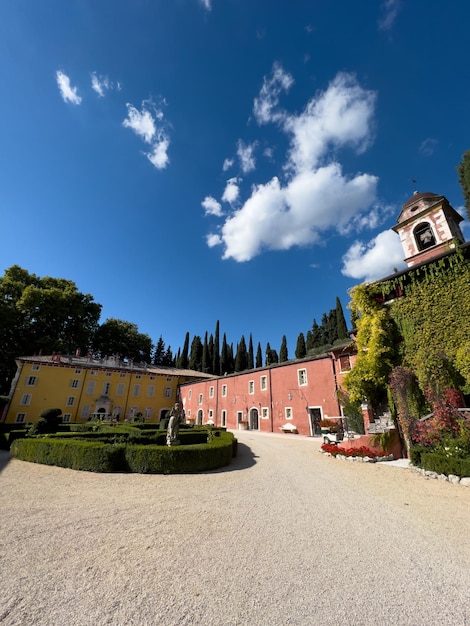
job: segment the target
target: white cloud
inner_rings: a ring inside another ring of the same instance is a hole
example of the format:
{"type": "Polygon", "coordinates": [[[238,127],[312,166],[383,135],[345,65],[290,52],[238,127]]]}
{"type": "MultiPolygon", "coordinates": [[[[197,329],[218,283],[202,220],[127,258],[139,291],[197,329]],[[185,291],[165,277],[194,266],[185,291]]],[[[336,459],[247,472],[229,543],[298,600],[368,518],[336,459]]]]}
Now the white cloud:
{"type": "Polygon", "coordinates": [[[211,248],[221,244],[222,242],[220,235],[216,234],[211,234],[207,235],[206,240],[208,247],[211,248]]]}
{"type": "Polygon", "coordinates": [[[150,111],[147,110],[143,104],[141,112],[132,105],[128,103],[127,106],[128,112],[127,117],[123,122],[123,126],[132,130],[142,139],[147,143],[151,143],[156,133],[156,127],[154,119],[150,111]]]}
{"type": "Polygon", "coordinates": [[[222,208],[220,204],[214,197],[210,196],[206,196],[204,200],[200,203],[205,210],[205,215],[213,215],[219,217],[223,215],[222,208]]]}
{"type": "Polygon", "coordinates": [[[234,203],[237,199],[239,195],[239,191],[238,180],[237,178],[230,178],[227,182],[225,189],[222,196],[222,201],[227,202],[230,204],[234,203]]]}
{"type": "Polygon", "coordinates": [[[241,169],[244,174],[246,174],[255,169],[256,165],[256,161],[253,154],[256,147],[256,142],[249,144],[245,144],[242,140],[238,140],[237,155],[239,159],[241,169]]]}
{"type": "Polygon", "coordinates": [[[234,160],[228,158],[224,160],[223,166],[222,168],[224,172],[231,168],[233,166],[234,160]]]}
{"type": "Polygon", "coordinates": [[[292,76],[283,70],[282,66],[278,63],[274,63],[270,78],[264,77],[263,84],[259,95],[254,101],[254,114],[256,119],[259,124],[264,124],[275,121],[283,116],[282,112],[274,111],[278,104],[281,92],[287,92],[293,84],[294,80],[292,76]]]}
{"type": "Polygon", "coordinates": [[[212,7],[211,6],[211,0],[199,0],[201,5],[207,10],[210,11],[212,7]]]}
{"type": "Polygon", "coordinates": [[[401,7],[401,0],[385,0],[381,6],[382,17],[378,20],[379,30],[391,30],[395,22],[397,16],[401,7]]]}
{"type": "MultiPolygon", "coordinates": [[[[351,176],[343,175],[341,164],[332,157],[332,149],[348,146],[360,151],[368,145],[372,138],[372,131],[375,94],[360,87],[353,76],[339,73],[325,91],[312,98],[303,112],[297,115],[275,110],[276,100],[267,96],[267,85],[278,84],[280,79],[265,79],[263,86],[265,101],[269,100],[269,107],[264,109],[263,123],[267,120],[277,122],[279,128],[291,139],[284,169],[287,175],[284,183],[277,176],[265,183],[254,185],[249,198],[226,218],[220,230],[220,239],[224,246],[223,258],[232,258],[239,262],[248,261],[265,250],[286,250],[294,246],[312,245],[324,240],[324,233],[331,229],[343,234],[377,226],[390,208],[377,204],[377,176],[361,173],[351,176]]],[[[275,66],[274,75],[287,76],[280,66],[275,66]]]]}
{"type": "Polygon", "coordinates": [[[348,145],[360,152],[365,150],[372,140],[372,132],[371,125],[376,97],[374,92],[365,90],[358,84],[354,76],[350,74],[339,73],[330,83],[326,91],[311,99],[303,112],[299,115],[285,116],[284,127],[292,136],[288,165],[296,171],[309,170],[316,167],[328,149],[348,145]]]}
{"type": "Polygon", "coordinates": [[[401,269],[405,267],[403,260],[403,251],[400,240],[397,234],[393,230],[388,230],[380,233],[367,244],[357,241],[352,245],[343,257],[343,263],[342,274],[352,278],[369,282],[377,280],[393,273],[395,269],[401,269]]]}
{"type": "Polygon", "coordinates": [[[98,76],[95,71],[91,75],[91,82],[93,90],[97,93],[99,97],[104,97],[106,91],[113,89],[113,85],[110,81],[108,76],[98,76]]]}
{"type": "Polygon", "coordinates": [[[163,169],[167,166],[169,162],[169,158],[167,153],[169,146],[170,142],[164,133],[160,133],[159,139],[154,142],[152,152],[146,154],[147,157],[156,169],[163,169]]]}
{"type": "Polygon", "coordinates": [[[56,79],[62,98],[66,102],[70,102],[76,105],[80,105],[82,98],[78,95],[78,91],[76,87],[72,87],[70,83],[70,78],[61,71],[56,71],[56,79]]]}
{"type": "Polygon", "coordinates": [[[170,144],[170,140],[165,130],[164,114],[160,109],[153,108],[151,112],[147,103],[143,101],[142,108],[140,111],[131,104],[127,104],[128,113],[126,118],[123,122],[123,126],[130,129],[146,143],[151,145],[151,151],[145,153],[147,157],[156,169],[163,169],[169,164],[168,149],[170,144]]]}

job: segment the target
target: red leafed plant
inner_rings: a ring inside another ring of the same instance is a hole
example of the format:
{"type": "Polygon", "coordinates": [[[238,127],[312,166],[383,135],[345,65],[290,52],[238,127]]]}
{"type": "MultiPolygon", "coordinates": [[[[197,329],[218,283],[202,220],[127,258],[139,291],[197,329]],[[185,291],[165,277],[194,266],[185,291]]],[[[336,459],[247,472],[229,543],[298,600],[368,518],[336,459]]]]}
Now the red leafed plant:
{"type": "Polygon", "coordinates": [[[371,458],[388,456],[388,452],[377,451],[373,451],[369,448],[365,446],[362,446],[358,448],[340,448],[334,444],[323,444],[321,447],[322,451],[329,453],[333,456],[337,456],[338,454],[349,457],[369,457],[371,458]]]}

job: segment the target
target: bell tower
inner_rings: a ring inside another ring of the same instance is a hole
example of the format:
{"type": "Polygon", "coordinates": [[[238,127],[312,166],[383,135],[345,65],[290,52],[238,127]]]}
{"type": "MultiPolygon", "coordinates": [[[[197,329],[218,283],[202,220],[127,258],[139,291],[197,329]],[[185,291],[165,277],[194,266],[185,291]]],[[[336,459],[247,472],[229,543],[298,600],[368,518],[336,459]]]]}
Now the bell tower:
{"type": "Polygon", "coordinates": [[[429,192],[420,193],[415,191],[413,195],[403,206],[393,230],[399,235],[405,256],[404,260],[409,267],[429,260],[444,253],[455,246],[454,239],[464,244],[465,240],[459,225],[463,218],[449,203],[446,197],[429,192]]]}

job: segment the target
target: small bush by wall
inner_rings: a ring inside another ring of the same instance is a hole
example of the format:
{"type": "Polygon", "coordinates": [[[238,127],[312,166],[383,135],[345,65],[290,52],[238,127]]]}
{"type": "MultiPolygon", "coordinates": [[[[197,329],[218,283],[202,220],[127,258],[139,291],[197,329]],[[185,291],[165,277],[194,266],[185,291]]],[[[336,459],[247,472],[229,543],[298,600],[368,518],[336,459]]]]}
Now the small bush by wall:
{"type": "Polygon", "coordinates": [[[449,457],[442,453],[436,452],[428,452],[422,452],[419,466],[426,470],[433,471],[439,474],[454,475],[461,477],[470,477],[470,458],[465,458],[449,457]]]}

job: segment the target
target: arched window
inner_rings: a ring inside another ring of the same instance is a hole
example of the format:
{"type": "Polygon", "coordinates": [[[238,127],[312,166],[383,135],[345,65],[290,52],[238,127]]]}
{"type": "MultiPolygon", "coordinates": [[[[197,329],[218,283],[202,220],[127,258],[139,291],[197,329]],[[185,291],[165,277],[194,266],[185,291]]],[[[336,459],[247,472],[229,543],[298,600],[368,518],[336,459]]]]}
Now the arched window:
{"type": "Polygon", "coordinates": [[[433,246],[436,245],[435,237],[430,224],[425,222],[418,225],[414,230],[414,234],[418,249],[420,250],[424,250],[433,246]]]}

